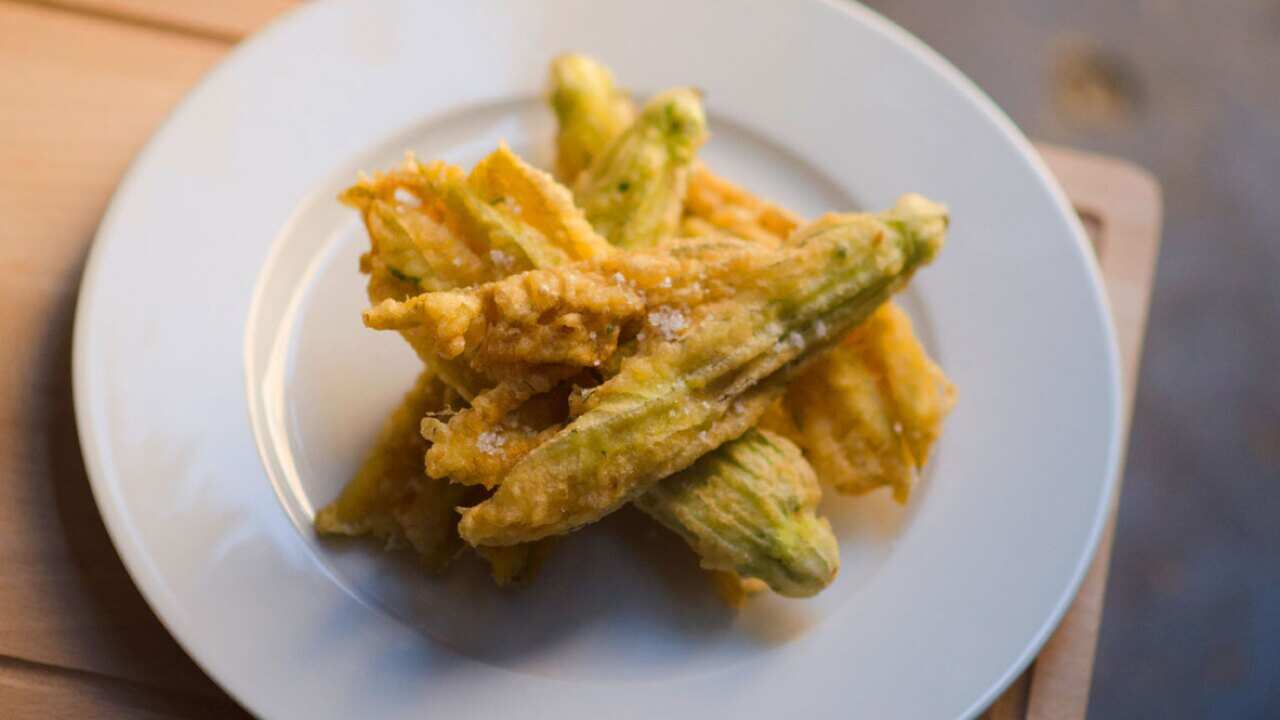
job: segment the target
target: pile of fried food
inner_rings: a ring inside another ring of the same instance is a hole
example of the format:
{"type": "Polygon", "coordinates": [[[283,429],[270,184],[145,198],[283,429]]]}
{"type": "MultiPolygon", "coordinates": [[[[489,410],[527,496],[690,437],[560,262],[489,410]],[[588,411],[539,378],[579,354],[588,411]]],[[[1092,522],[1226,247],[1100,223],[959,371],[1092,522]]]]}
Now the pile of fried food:
{"type": "Polygon", "coordinates": [[[398,170],[360,179],[339,198],[361,213],[372,248],[360,259],[372,305],[363,315],[368,328],[399,332],[424,363],[422,373],[383,426],[366,460],[336,500],[316,514],[320,534],[371,535],[389,547],[409,547],[435,572],[468,549],[485,559],[500,586],[529,580],[557,538],[631,504],[685,539],[731,604],[764,587],[788,597],[810,597],[833,581],[839,566],[838,545],[828,521],[817,514],[821,481],[841,493],[858,494],[884,487],[905,503],[953,402],[954,389],[915,338],[908,317],[888,299],[940,250],[948,224],[946,208],[917,195],[905,195],[886,212],[830,214],[809,222],[713,174],[695,158],[708,133],[700,94],[691,88],[668,89],[637,109],[604,66],[582,55],[564,55],[552,61],[549,100],[558,121],[555,178],[529,165],[503,145],[470,170],[411,158],[398,170]]]}

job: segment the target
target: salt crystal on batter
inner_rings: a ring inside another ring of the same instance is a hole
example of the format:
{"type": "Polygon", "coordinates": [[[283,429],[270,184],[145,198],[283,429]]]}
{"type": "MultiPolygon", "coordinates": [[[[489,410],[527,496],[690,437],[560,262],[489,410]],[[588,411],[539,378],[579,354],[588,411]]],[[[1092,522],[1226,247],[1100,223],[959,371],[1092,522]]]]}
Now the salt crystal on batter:
{"type": "Polygon", "coordinates": [[[491,455],[497,454],[506,442],[505,436],[491,431],[484,431],[477,439],[476,446],[481,452],[491,455]]]}
{"type": "Polygon", "coordinates": [[[397,188],[394,192],[394,199],[401,204],[414,207],[418,207],[422,204],[419,198],[403,188],[397,188]]]}
{"type": "Polygon", "coordinates": [[[674,341],[688,325],[688,320],[681,312],[672,308],[664,307],[649,313],[647,318],[650,325],[654,327],[665,340],[674,341]]]}
{"type": "Polygon", "coordinates": [[[489,255],[494,264],[500,267],[505,268],[510,266],[512,262],[512,258],[508,255],[500,250],[494,249],[495,250],[490,250],[489,255]]]}

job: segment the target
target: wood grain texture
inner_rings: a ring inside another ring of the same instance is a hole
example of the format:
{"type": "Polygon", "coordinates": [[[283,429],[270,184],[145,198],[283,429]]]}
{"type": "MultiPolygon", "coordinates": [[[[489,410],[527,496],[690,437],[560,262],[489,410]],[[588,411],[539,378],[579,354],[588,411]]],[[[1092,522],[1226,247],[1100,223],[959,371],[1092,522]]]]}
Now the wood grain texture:
{"type": "Polygon", "coordinates": [[[6,720],[73,718],[80,720],[115,720],[121,718],[140,720],[201,720],[247,718],[247,714],[228,699],[161,689],[94,674],[49,667],[0,657],[0,712],[6,720]]]}
{"type": "MultiPolygon", "coordinates": [[[[1162,210],[1159,186],[1150,174],[1130,163],[1042,144],[1040,150],[1086,223],[1101,226],[1098,247],[1100,266],[1115,322],[1121,362],[1123,412],[1121,437],[1128,438],[1160,237],[1162,210]]],[[[1072,720],[1086,716],[1111,554],[1119,491],[1117,487],[1095,558],[1071,607],[1033,666],[1026,716],[1029,720],[1072,720]]]]}
{"type": "Polygon", "coordinates": [[[224,46],[29,6],[0,3],[0,103],[0,154],[6,170],[0,178],[0,269],[6,279],[0,286],[0,429],[0,599],[0,654],[170,686],[213,689],[158,624],[128,578],[107,537],[89,491],[75,430],[70,383],[70,327],[83,258],[113,189],[133,155],[189,86],[225,52],[224,46]]]}
{"type": "Polygon", "coordinates": [[[156,29],[172,31],[222,42],[234,42],[252,33],[283,12],[297,5],[296,0],[22,0],[29,3],[156,29]]]}
{"type": "Polygon", "coordinates": [[[1023,672],[989,708],[983,714],[984,720],[1022,720],[1026,719],[1030,690],[1031,680],[1034,669],[1034,665],[1023,672]]]}
{"type": "MultiPolygon", "coordinates": [[[[14,708],[41,716],[108,717],[235,717],[241,715],[182,653],[141,600],[109,542],[90,495],[75,434],[69,370],[71,314],[85,250],[108,199],[129,160],[175,102],[230,44],[290,2],[208,4],[141,0],[60,0],[56,9],[0,3],[0,99],[24,112],[0,114],[0,157],[18,171],[0,179],[0,266],[14,280],[0,288],[0,325],[9,341],[0,351],[0,421],[6,431],[0,442],[0,560],[8,570],[0,580],[0,653],[25,660],[0,662],[0,715],[11,717],[14,708]],[[191,696],[219,698],[208,705],[187,702],[191,696]],[[68,11],[72,6],[92,10],[93,16],[68,11]]],[[[1041,150],[1097,237],[1103,274],[1116,318],[1124,365],[1126,421],[1131,407],[1158,235],[1159,189],[1140,171],[1124,163],[1050,147],[1041,150]]],[[[986,714],[992,718],[1075,718],[1084,715],[1109,554],[1110,528],[1078,599],[1036,663],[986,714]]]]}

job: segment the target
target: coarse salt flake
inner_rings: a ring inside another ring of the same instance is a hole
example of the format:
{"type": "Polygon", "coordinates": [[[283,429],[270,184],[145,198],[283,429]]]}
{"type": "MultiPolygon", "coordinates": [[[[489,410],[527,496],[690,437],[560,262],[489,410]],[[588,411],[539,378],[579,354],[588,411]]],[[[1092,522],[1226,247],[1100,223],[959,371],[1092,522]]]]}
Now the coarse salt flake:
{"type": "Polygon", "coordinates": [[[664,307],[649,313],[647,318],[650,325],[667,341],[674,341],[688,325],[688,320],[680,311],[672,308],[664,307]]]}
{"type": "Polygon", "coordinates": [[[497,454],[506,443],[506,437],[499,433],[491,431],[484,431],[477,439],[476,446],[481,452],[491,455],[497,454]]]}
{"type": "Polygon", "coordinates": [[[404,188],[396,188],[393,194],[396,201],[404,205],[414,207],[418,207],[422,204],[418,197],[414,195],[404,188]]]}

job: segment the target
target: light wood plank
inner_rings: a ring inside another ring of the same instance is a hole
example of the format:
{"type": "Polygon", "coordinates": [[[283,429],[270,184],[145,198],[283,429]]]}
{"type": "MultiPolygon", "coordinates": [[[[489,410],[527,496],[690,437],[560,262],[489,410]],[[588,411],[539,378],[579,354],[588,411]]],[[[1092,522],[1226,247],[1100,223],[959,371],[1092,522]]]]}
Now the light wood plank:
{"type": "Polygon", "coordinates": [[[1034,669],[1034,665],[1015,680],[997,700],[983,713],[984,720],[1023,720],[1026,716],[1030,690],[1031,679],[1034,669]]]}
{"type": "Polygon", "coordinates": [[[101,676],[0,658],[0,713],[8,720],[60,718],[75,718],[79,720],[115,720],[119,718],[142,720],[197,720],[210,719],[229,720],[247,718],[247,714],[230,700],[170,691],[130,683],[101,676]]]}
{"type": "MultiPolygon", "coordinates": [[[[1080,214],[1098,219],[1104,228],[1099,259],[1116,326],[1120,354],[1123,389],[1122,435],[1127,443],[1160,237],[1162,211],[1159,186],[1150,174],[1132,164],[1113,159],[1050,146],[1039,147],[1080,214]]],[[[1086,715],[1110,560],[1119,491],[1118,487],[1095,559],[1072,606],[1036,661],[1032,677],[1027,715],[1030,720],[1075,720],[1086,715]]]]}
{"type": "Polygon", "coordinates": [[[132,585],[107,537],[90,494],[75,433],[70,384],[70,326],[83,257],[104,208],[125,167],[168,110],[225,51],[226,46],[25,5],[0,3],[0,96],[7,111],[0,113],[0,154],[7,172],[0,174],[0,258],[0,325],[5,341],[0,351],[0,567],[0,654],[164,685],[212,690],[211,686],[161,627],[132,585]]]}
{"type": "Polygon", "coordinates": [[[252,33],[283,12],[297,5],[296,0],[25,0],[34,3],[161,29],[166,29],[226,42],[234,42],[252,33]]]}

